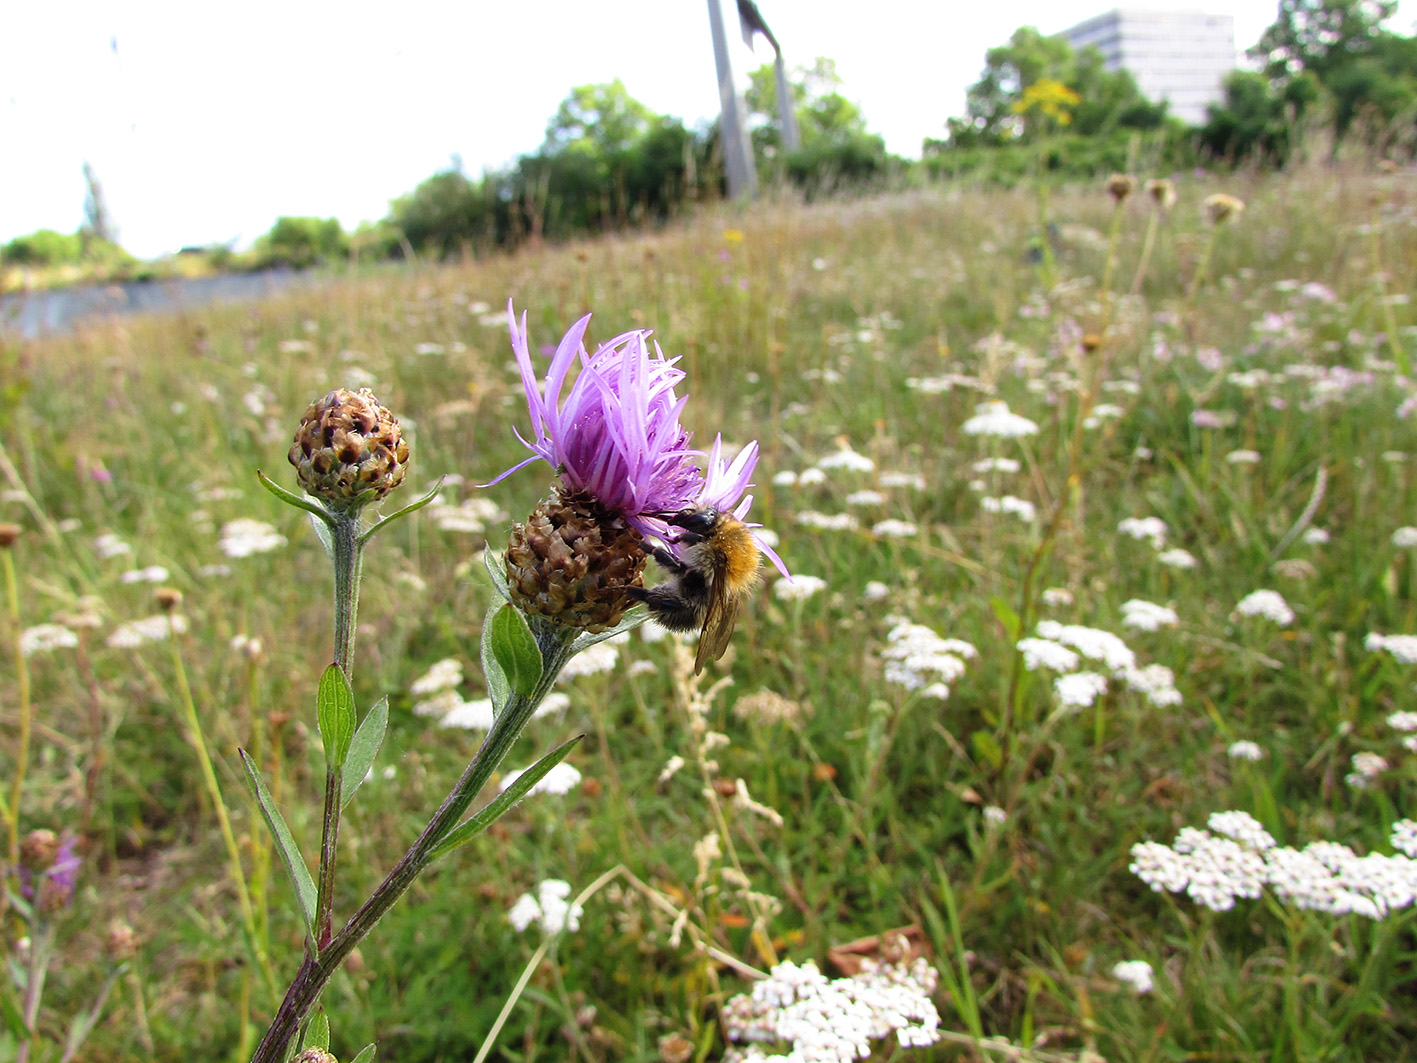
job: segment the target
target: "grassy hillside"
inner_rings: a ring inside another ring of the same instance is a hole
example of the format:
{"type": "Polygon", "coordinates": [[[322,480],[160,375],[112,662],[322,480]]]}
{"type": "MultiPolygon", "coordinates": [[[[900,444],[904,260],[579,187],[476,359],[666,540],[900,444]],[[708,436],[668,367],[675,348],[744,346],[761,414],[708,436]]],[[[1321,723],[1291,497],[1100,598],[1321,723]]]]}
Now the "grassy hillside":
{"type": "MultiPolygon", "coordinates": [[[[390,738],[347,815],[335,915],[346,917],[404,849],[476,749],[482,732],[439,725],[438,710],[481,698],[479,631],[492,595],[482,562],[552,483],[543,463],[486,490],[475,487],[524,458],[527,411],[506,331],[505,300],[528,312],[534,351],[591,311],[590,342],[646,326],[686,372],[695,440],[762,444],[753,516],[775,532],[795,586],[767,570],[724,660],[695,680],[681,646],[632,634],[596,672],[563,680],[564,707],[533,722],[508,768],[581,731],[573,790],[534,797],[417,885],[325,994],[340,1059],[377,1039],[382,1060],[472,1060],[541,939],[508,923],[511,906],[545,878],[581,887],[619,867],[533,974],[488,1059],[669,1059],[678,1034],[701,1060],[724,1057],[720,1008],[779,960],[827,962],[834,947],[903,927],[942,975],[935,999],[948,1037],[932,1049],[876,1049],[881,1059],[1399,1059],[1417,1032],[1410,902],[1379,918],[1301,908],[1275,884],[1221,912],[1228,865],[1189,894],[1154,891],[1129,868],[1137,842],[1164,843],[1226,809],[1251,813],[1282,847],[1326,841],[1390,855],[1392,824],[1414,813],[1414,758],[1391,714],[1414,709],[1412,649],[1372,637],[1417,633],[1417,440],[1413,436],[1417,190],[1412,175],[1313,170],[1289,177],[1186,181],[1155,231],[1146,276],[1136,277],[1154,206],[1140,190],[1117,207],[1101,186],[1054,193],[1047,240],[1031,193],[940,188],[874,200],[705,214],[671,231],[342,282],[263,304],[98,325],[66,338],[0,348],[5,468],[0,518],[23,528],[10,550],[17,598],[0,640],[51,622],[75,635],[0,672],[3,779],[15,778],[22,718],[34,718],[17,828],[75,832],[83,859],[75,901],[62,914],[39,1022],[50,1047],[102,985],[110,924],[127,923],[139,942],[80,1058],[246,1059],[297,964],[302,937],[286,880],[244,786],[236,747],[253,752],[305,852],[318,849],[322,766],[313,691],[330,653],[330,570],[308,520],[259,488],[256,469],[293,488],[286,452],[305,405],[335,386],[368,387],[400,418],[414,455],[402,505],[445,476],[441,500],[376,539],[366,562],[355,692],[361,708],[390,696],[390,738]],[[188,724],[187,690],[211,755],[252,905],[257,949],[245,940],[236,881],[188,724]],[[155,587],[181,590],[179,636],[128,647],[122,624],[157,614],[155,587]],[[906,623],[970,644],[933,673],[897,650],[922,636],[906,623]],[[413,684],[447,657],[464,666],[456,697],[431,708],[413,684]],[[256,553],[230,557],[230,521],[271,524],[256,553]],[[1212,227],[1201,201],[1222,190],[1246,201],[1244,213],[1212,227]],[[1148,961],[1156,984],[1140,995],[1112,972],[1125,960],[1148,961]],[[1040,634],[1082,656],[1039,665],[1040,634]],[[972,1043],[977,1034],[1022,1046],[1014,1058],[972,1043]]],[[[22,924],[10,914],[2,938],[18,959],[22,924]]]]}

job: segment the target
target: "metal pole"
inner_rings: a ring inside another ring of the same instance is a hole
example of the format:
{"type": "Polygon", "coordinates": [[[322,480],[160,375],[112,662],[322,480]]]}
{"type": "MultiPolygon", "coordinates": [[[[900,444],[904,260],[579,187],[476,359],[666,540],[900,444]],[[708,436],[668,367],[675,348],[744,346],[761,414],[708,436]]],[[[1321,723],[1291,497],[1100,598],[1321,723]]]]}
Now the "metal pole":
{"type": "Polygon", "coordinates": [[[780,127],[781,145],[784,151],[791,152],[800,149],[801,141],[790,89],[788,84],[785,66],[780,49],[776,53],[775,69],[780,127]]]}
{"type": "Polygon", "coordinates": [[[708,0],[712,36],[713,40],[721,104],[720,134],[729,195],[731,199],[754,198],[758,189],[754,163],[748,140],[743,104],[734,86],[727,48],[720,0],[708,0]]]}

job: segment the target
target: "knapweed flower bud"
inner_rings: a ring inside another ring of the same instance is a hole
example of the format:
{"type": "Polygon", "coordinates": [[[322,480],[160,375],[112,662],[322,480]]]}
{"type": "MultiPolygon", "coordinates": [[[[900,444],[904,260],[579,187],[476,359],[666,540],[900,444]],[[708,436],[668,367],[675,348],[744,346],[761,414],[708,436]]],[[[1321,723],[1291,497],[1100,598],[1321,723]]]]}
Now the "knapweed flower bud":
{"type": "Polygon", "coordinates": [[[1117,203],[1121,203],[1135,190],[1137,183],[1136,178],[1129,174],[1116,173],[1109,177],[1106,184],[1106,189],[1117,203]]]}
{"type": "Polygon", "coordinates": [[[1245,203],[1236,197],[1223,193],[1217,193],[1205,198],[1203,205],[1207,219],[1213,225],[1219,226],[1236,217],[1245,209],[1245,203]]]}
{"type": "Polygon", "coordinates": [[[0,523],[0,548],[9,548],[17,541],[23,529],[19,525],[11,523],[0,523]]]}
{"type": "Polygon", "coordinates": [[[506,554],[506,570],[511,598],[525,613],[592,632],[603,631],[619,623],[631,602],[622,591],[627,586],[639,586],[647,558],[638,535],[621,516],[609,514],[597,500],[586,494],[568,492],[558,487],[534,509],[527,521],[513,526],[506,554]]]}
{"type": "Polygon", "coordinates": [[[695,1043],[677,1032],[665,1035],[660,1038],[658,1044],[659,1058],[662,1063],[686,1063],[694,1055],[695,1043]]]}
{"type": "Polygon", "coordinates": [[[21,866],[30,871],[38,873],[47,871],[54,863],[59,850],[59,839],[54,831],[46,829],[31,830],[23,839],[20,848],[20,856],[21,866]]]}
{"type": "Polygon", "coordinates": [[[1146,183],[1146,191],[1156,206],[1163,211],[1169,210],[1175,204],[1177,197],[1174,183],[1168,179],[1152,179],[1146,183]]]}
{"type": "Polygon", "coordinates": [[[137,952],[140,942],[138,935],[131,926],[120,921],[115,921],[109,925],[105,942],[106,952],[111,961],[118,963],[131,959],[137,952]]]}
{"type": "Polygon", "coordinates": [[[67,833],[60,839],[50,864],[40,884],[37,908],[42,914],[52,914],[67,908],[73,901],[81,859],[76,852],[77,840],[72,834],[67,833]]]}
{"type": "Polygon", "coordinates": [[[165,613],[170,613],[174,611],[181,605],[183,598],[182,592],[175,588],[163,587],[157,589],[154,593],[154,600],[159,610],[165,613]]]}
{"type": "Polygon", "coordinates": [[[289,453],[289,462],[296,468],[298,481],[303,490],[337,512],[357,511],[369,503],[379,501],[402,482],[410,462],[410,452],[397,421],[366,388],[356,393],[337,388],[308,407],[289,453]]]}

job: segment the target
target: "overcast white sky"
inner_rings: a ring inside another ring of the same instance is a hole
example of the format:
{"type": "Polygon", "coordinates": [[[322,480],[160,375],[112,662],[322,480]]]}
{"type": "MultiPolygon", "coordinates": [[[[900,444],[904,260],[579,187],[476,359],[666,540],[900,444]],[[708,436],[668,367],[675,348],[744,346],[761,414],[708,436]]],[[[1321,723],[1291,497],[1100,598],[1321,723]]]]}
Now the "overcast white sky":
{"type": "MultiPolygon", "coordinates": [[[[253,240],[281,214],[335,216],[347,227],[386,215],[388,203],[460,155],[472,175],[539,147],[549,117],[572,86],[622,79],[633,97],[692,126],[716,112],[717,96],[706,0],[408,0],[395,4],[244,0],[240,3],[138,3],[37,0],[10,4],[0,28],[0,241],[44,227],[72,233],[83,221],[83,161],[93,163],[122,242],[134,254],[146,258],[190,244],[253,240]]],[[[965,87],[978,78],[985,52],[1026,23],[1052,33],[1117,5],[1104,0],[1030,0],[975,4],[922,0],[758,0],[791,65],[825,56],[836,60],[845,89],[892,151],[917,158],[923,137],[942,135],[946,118],[962,113],[965,87]]],[[[1235,17],[1237,49],[1249,47],[1274,17],[1276,0],[1126,0],[1125,7],[1194,8],[1235,17]]],[[[733,3],[727,0],[730,39],[737,76],[772,58],[765,41],[750,54],[737,34],[733,3]]],[[[1410,33],[1417,0],[1406,0],[1391,28],[1410,33]]]]}

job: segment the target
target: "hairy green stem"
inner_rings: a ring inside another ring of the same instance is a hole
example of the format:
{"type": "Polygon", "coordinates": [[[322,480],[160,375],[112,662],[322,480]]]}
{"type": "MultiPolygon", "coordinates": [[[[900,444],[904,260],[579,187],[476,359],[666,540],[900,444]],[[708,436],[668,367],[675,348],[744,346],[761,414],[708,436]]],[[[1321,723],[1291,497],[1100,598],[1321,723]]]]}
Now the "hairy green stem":
{"type": "Polygon", "coordinates": [[[528,696],[512,692],[473,759],[418,838],[362,906],[315,957],[307,953],[271,1025],[252,1058],[252,1063],[283,1063],[288,1048],[328,982],[343,961],[414,882],[419,874],[432,862],[432,854],[444,837],[460,824],[468,808],[511,749],[571,655],[576,630],[549,625],[532,627],[543,659],[543,671],[537,686],[528,696]]]}
{"type": "MultiPolygon", "coordinates": [[[[360,534],[360,520],[357,514],[343,513],[335,516],[331,526],[334,569],[334,660],[343,672],[346,680],[352,681],[362,560],[363,541],[360,534]]],[[[337,766],[328,765],[326,775],[314,934],[317,947],[324,947],[332,933],[334,878],[337,855],[342,793],[342,773],[337,766]]]]}
{"type": "Polygon", "coordinates": [[[30,686],[27,664],[22,650],[18,588],[12,548],[0,548],[0,558],[4,568],[8,608],[12,637],[12,653],[15,669],[19,719],[19,730],[9,804],[4,810],[7,823],[9,864],[14,867],[19,861],[19,825],[22,790],[27,771],[32,725],[32,708],[30,700],[30,686]]]}
{"type": "Polygon", "coordinates": [[[245,930],[256,960],[272,996],[278,992],[265,941],[259,936],[238,846],[214,770],[186,672],[176,631],[172,633],[172,657],[190,742],[197,754],[205,786],[218,820],[220,832],[225,846],[245,930]]]}

